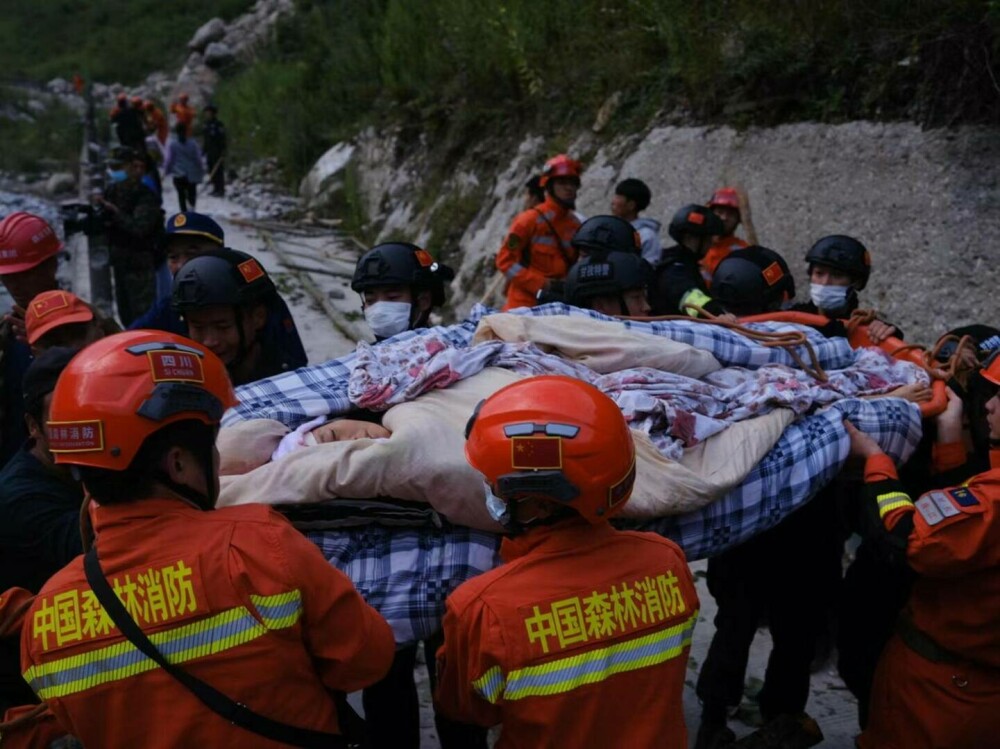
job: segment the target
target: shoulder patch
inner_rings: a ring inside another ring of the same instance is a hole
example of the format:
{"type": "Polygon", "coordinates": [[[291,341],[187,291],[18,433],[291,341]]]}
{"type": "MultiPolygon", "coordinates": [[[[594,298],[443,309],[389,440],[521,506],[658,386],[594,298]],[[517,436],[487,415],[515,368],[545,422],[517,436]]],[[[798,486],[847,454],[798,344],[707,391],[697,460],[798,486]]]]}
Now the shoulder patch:
{"type": "Polygon", "coordinates": [[[507,247],[512,250],[516,250],[520,245],[521,239],[516,233],[512,233],[508,235],[507,242],[507,247]]]}
{"type": "Polygon", "coordinates": [[[951,517],[956,515],[960,512],[949,499],[947,495],[941,491],[932,491],[927,495],[934,503],[941,515],[945,518],[951,517]]]}
{"type": "Polygon", "coordinates": [[[916,510],[920,513],[927,525],[932,526],[940,522],[944,519],[937,507],[929,495],[925,495],[916,501],[915,506],[916,510]]]}
{"type": "Polygon", "coordinates": [[[963,487],[950,490],[946,493],[961,507],[973,507],[980,504],[980,500],[968,488],[963,487]]]}

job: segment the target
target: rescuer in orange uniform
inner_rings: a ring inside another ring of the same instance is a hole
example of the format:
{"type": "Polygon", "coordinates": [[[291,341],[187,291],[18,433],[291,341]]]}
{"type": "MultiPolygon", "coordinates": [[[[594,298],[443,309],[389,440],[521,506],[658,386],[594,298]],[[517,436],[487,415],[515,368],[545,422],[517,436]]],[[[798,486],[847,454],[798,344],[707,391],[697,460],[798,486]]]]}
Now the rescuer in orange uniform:
{"type": "Polygon", "coordinates": [[[635,477],[635,452],[630,432],[616,403],[588,383],[562,376],[541,376],[508,385],[480,404],[467,427],[466,459],[485,476],[487,500],[492,515],[509,530],[500,550],[505,564],[463,584],[448,598],[444,624],[444,644],[438,653],[437,707],[456,719],[485,726],[503,724],[497,747],[688,747],[681,699],[688,653],[699,604],[684,554],[676,544],[655,534],[617,531],[607,521],[629,500],[635,477]]]}
{"type": "Polygon", "coordinates": [[[169,136],[169,124],[166,116],[160,108],[151,100],[145,100],[143,107],[147,132],[154,133],[161,148],[165,148],[167,144],[169,136]]]}
{"type": "Polygon", "coordinates": [[[714,238],[714,242],[700,261],[703,278],[710,285],[715,271],[720,262],[732,252],[749,246],[748,242],[735,235],[735,231],[741,222],[740,203],[736,189],[731,187],[724,187],[715,191],[707,206],[722,220],[724,227],[724,233],[714,238]]]}
{"type": "MultiPolygon", "coordinates": [[[[870,437],[849,426],[852,454],[864,457],[867,506],[871,513],[873,530],[890,560],[907,566],[916,574],[909,599],[878,664],[873,685],[868,725],[857,741],[862,749],[927,749],[995,746],[1000,727],[1000,492],[1000,390],[985,404],[991,448],[991,469],[952,489],[930,491],[912,502],[897,477],[895,466],[870,437]]],[[[962,400],[950,392],[948,410],[957,412],[955,441],[935,446],[935,462],[941,462],[944,453],[965,453],[960,434],[962,400]]],[[[1000,356],[993,355],[980,374],[991,386],[1000,387],[1000,356]]]]}
{"type": "Polygon", "coordinates": [[[191,137],[193,130],[193,124],[196,113],[195,109],[189,103],[189,96],[185,93],[181,93],[176,101],[170,104],[169,111],[174,117],[175,124],[184,123],[187,137],[191,137]]]}
{"type": "Polygon", "coordinates": [[[553,290],[553,281],[557,284],[565,277],[577,258],[577,252],[571,244],[572,237],[582,223],[574,211],[576,196],[580,185],[581,163],[564,154],[560,154],[547,161],[539,182],[546,193],[544,202],[519,214],[515,219],[496,258],[496,267],[505,275],[507,282],[507,301],[502,309],[536,306],[541,292],[553,290]]]}
{"type": "Polygon", "coordinates": [[[94,551],[74,560],[45,584],[28,613],[22,635],[22,676],[72,734],[91,747],[344,746],[334,690],[353,691],[382,678],[392,661],[394,645],[390,627],[361,597],[347,579],[280,515],[260,504],[214,510],[219,484],[215,435],[223,411],[237,402],[223,364],[214,354],[190,340],[160,331],[129,331],[97,341],[74,358],[61,375],[52,396],[47,431],[55,463],[72,466],[95,502],[90,513],[96,535],[94,551]]]}

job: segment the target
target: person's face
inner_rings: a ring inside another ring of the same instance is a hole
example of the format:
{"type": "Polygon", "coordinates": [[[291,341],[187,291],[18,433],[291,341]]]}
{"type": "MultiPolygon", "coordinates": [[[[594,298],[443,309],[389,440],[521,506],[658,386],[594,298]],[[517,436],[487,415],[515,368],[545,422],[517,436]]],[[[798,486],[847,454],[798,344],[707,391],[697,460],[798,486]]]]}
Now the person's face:
{"type": "Polygon", "coordinates": [[[998,392],[985,405],[990,440],[1000,440],[1000,392],[998,392]]]}
{"type": "Polygon", "coordinates": [[[215,113],[212,109],[207,109],[203,111],[203,116],[205,120],[210,121],[215,119],[215,113]]]}
{"type": "Polygon", "coordinates": [[[638,214],[636,213],[634,200],[630,200],[623,195],[615,195],[611,196],[611,215],[631,222],[638,214]]]}
{"type": "Polygon", "coordinates": [[[132,181],[140,181],[145,174],[145,162],[136,158],[135,160],[130,161],[126,167],[126,174],[128,179],[132,181]]]}
{"type": "Polygon", "coordinates": [[[590,308],[598,312],[611,316],[623,315],[621,301],[625,303],[625,313],[631,317],[644,317],[649,315],[651,311],[645,290],[640,288],[626,290],[620,298],[615,295],[610,295],[594,297],[590,302],[590,308]]]}
{"type": "Polygon", "coordinates": [[[813,264],[810,274],[810,282],[821,285],[840,286],[850,286],[852,281],[850,276],[844,271],[829,266],[818,264],[813,264]]]}
{"type": "Polygon", "coordinates": [[[173,277],[189,260],[212,250],[221,249],[219,244],[205,237],[181,234],[172,236],[168,241],[166,252],[166,259],[169,271],[173,277]]]}
{"type": "Polygon", "coordinates": [[[57,263],[56,257],[52,257],[30,269],[17,273],[0,276],[5,287],[18,306],[26,309],[28,305],[35,296],[42,292],[56,289],[57,285],[55,275],[57,263]]]}
{"type": "Polygon", "coordinates": [[[552,185],[552,191],[555,197],[560,201],[567,204],[571,204],[575,203],[580,184],[579,179],[574,177],[556,177],[551,179],[552,185]]]}
{"type": "Polygon", "coordinates": [[[738,210],[732,207],[719,205],[711,208],[712,212],[723,221],[726,236],[730,235],[734,232],[740,221],[740,215],[738,210]]]}
{"type": "Polygon", "coordinates": [[[47,458],[50,463],[53,462],[53,457],[50,451],[45,426],[49,418],[52,398],[52,392],[43,397],[42,423],[40,424],[30,415],[25,416],[29,437],[35,440],[37,446],[43,455],[47,458]]]}
{"type": "MultiPolygon", "coordinates": [[[[240,353],[240,330],[237,319],[236,308],[229,306],[215,306],[191,311],[185,313],[189,337],[207,348],[217,355],[227,367],[235,361],[240,353]]],[[[243,327],[244,339],[248,345],[255,339],[254,315],[243,314],[243,327]]]]}
{"type": "Polygon", "coordinates": [[[380,302],[393,302],[413,304],[414,300],[411,290],[408,286],[402,285],[386,285],[372,288],[364,290],[363,295],[364,306],[370,306],[380,302]]]}

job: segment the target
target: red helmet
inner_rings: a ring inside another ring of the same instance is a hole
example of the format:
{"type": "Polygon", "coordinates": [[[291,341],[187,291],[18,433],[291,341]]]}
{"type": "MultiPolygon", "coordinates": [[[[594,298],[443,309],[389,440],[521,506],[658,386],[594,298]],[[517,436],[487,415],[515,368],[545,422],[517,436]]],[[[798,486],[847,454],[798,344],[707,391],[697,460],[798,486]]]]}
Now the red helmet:
{"type": "Polygon", "coordinates": [[[45,334],[58,327],[69,324],[94,320],[94,314],[91,308],[78,297],[70,292],[59,290],[41,292],[31,300],[25,314],[26,336],[29,344],[33,345],[45,334]]]}
{"type": "Polygon", "coordinates": [[[189,98],[188,94],[184,92],[180,93],[178,99],[180,103],[184,104],[188,102],[189,98]]]}
{"type": "Polygon", "coordinates": [[[130,102],[134,108],[141,108],[143,104],[143,96],[135,95],[131,97],[130,102]]]}
{"type": "Polygon", "coordinates": [[[538,376],[508,385],[480,403],[467,428],[466,456],[470,464],[483,474],[493,493],[507,503],[530,497],[539,497],[568,505],[592,524],[601,524],[622,508],[631,494],[635,478],[635,449],[630,431],[619,408],[610,398],[588,383],[565,376],[538,376]]]}
{"type": "Polygon", "coordinates": [[[740,206],[739,197],[735,188],[729,187],[724,187],[715,191],[708,203],[708,207],[720,206],[724,206],[733,208],[739,210],[740,206]]]}
{"type": "Polygon", "coordinates": [[[980,371],[980,375],[989,382],[996,386],[1000,387],[1000,352],[995,352],[984,361],[983,367],[980,371]]]}
{"type": "Polygon", "coordinates": [[[0,222],[0,275],[12,274],[29,270],[57,254],[64,246],[49,223],[39,216],[24,212],[17,212],[9,215],[0,222]]]}
{"type": "Polygon", "coordinates": [[[565,177],[571,177],[579,179],[582,172],[582,163],[564,154],[560,154],[546,161],[540,179],[540,186],[545,187],[550,178],[565,177]]]}
{"type": "Polygon", "coordinates": [[[56,463],[95,467],[115,471],[127,469],[143,443],[150,435],[175,422],[193,419],[214,427],[220,422],[224,410],[238,404],[224,364],[216,355],[191,340],[167,332],[138,330],[112,335],[90,345],[73,358],[61,375],[53,392],[47,429],[49,446],[56,463]]]}

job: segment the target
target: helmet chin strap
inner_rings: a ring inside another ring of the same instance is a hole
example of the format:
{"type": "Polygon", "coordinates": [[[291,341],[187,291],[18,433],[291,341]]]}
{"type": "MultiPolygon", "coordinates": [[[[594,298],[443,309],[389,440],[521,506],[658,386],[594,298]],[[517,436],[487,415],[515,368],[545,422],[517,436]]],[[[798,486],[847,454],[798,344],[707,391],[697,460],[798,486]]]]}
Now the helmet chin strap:
{"type": "Polygon", "coordinates": [[[158,468],[154,474],[157,480],[185,500],[204,511],[210,511],[214,509],[218,498],[212,469],[213,465],[213,443],[209,443],[201,452],[198,462],[200,463],[206,486],[210,490],[207,494],[199,491],[186,484],[182,484],[173,480],[165,470],[158,468]]]}

